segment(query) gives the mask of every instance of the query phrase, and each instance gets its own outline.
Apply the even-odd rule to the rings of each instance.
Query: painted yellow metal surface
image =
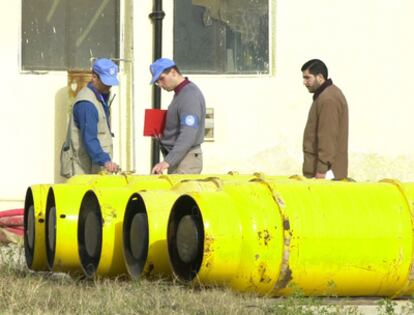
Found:
[[[77,242],[78,234],[78,215],[83,196],[90,188],[85,185],[75,185],[57,184],[52,186],[50,192],[54,197],[55,214],[56,220],[54,230],[55,239],[46,244],[48,255],[48,261],[50,270],[70,273],[75,274],[82,274],[78,251],[78,246]],[[53,223],[47,223],[50,229],[53,229]],[[48,234],[46,230],[46,238],[48,238]]]
[[[163,175],[159,176],[115,175],[90,175],[74,178],[66,184],[31,186],[34,221],[34,238],[29,240],[34,253],[29,268],[36,270],[45,270],[45,262],[52,270],[85,274],[79,255],[78,233],[80,208],[85,194],[92,193],[96,196],[102,221],[102,243],[94,276],[116,276],[127,274],[134,279],[143,276],[170,276],[173,271],[180,279],[204,285],[224,285],[238,291],[249,291],[265,295],[282,296],[300,292],[305,295],[368,296],[398,296],[414,294],[414,183],[404,183],[387,179],[377,183],[342,182],[307,179],[297,176],[290,178],[260,174],[248,175],[229,174],[225,175]],[[191,265],[194,270],[176,269],[169,247],[170,238],[174,238],[169,228],[172,212],[181,211],[180,207],[195,208],[202,226],[200,233],[202,242],[200,264]],[[126,262],[123,235],[124,216],[128,203],[134,198],[141,198],[147,218],[148,240],[146,259],[138,274]],[[50,209],[51,204],[55,209],[55,226],[47,230],[44,223],[51,218],[42,209]],[[184,250],[183,260],[193,257]],[[47,194],[48,188],[53,193],[53,201]],[[184,241],[182,246],[192,246],[191,242]]]
[[[283,209],[284,219],[289,221],[288,235],[291,235],[288,254],[289,258],[285,262],[290,272],[291,278],[284,287],[275,287],[271,294],[278,295],[291,294],[295,289],[299,289],[306,295],[333,294],[343,296],[349,295],[358,296],[376,295],[383,296],[394,296],[406,282],[412,258],[412,228],[410,210],[406,202],[405,197],[396,186],[385,183],[355,183],[320,181],[315,180],[311,183],[288,183],[281,185],[270,182],[269,186],[277,197],[279,208]]]
[[[28,268],[37,271],[47,271],[48,269],[47,259],[45,245],[45,223],[46,203],[46,199],[50,186],[49,184],[37,184],[29,187],[26,194],[24,213],[24,227],[25,231],[24,240],[25,255]]]
[[[144,204],[148,221],[148,243],[146,249],[147,253],[145,261],[142,267],[137,268],[133,259],[128,257],[128,253],[124,246],[123,254],[128,274],[131,279],[138,279],[142,277],[161,277],[166,278],[172,276],[172,271],[168,257],[166,228],[168,221],[168,216],[172,205],[179,196],[178,192],[154,190],[140,192],[130,198],[140,198]]]
[[[82,270],[88,276],[117,276],[126,273],[126,269],[125,264],[122,258],[122,228],[123,216],[126,204],[133,192],[145,190],[163,190],[170,189],[173,185],[196,178],[205,177],[205,175],[149,175],[145,176],[135,175],[85,175],[72,177],[65,186],[68,190],[67,195],[75,193],[71,187],[84,188],[78,192],[83,196],[76,195],[72,201],[77,200],[78,208],[74,207],[69,214],[72,219],[78,219],[80,205],[79,198],[83,199],[86,193],[92,191],[96,196],[100,205],[102,223],[102,242],[100,250],[99,262],[96,268],[83,264],[79,257],[75,258],[71,260],[60,256],[66,254],[71,255],[77,255],[79,248],[79,244],[71,246],[66,243],[60,243],[56,242],[56,248],[55,259],[60,264],[52,270],[67,271]],[[68,228],[77,230],[72,232],[72,237],[76,236],[74,233],[78,231],[78,225],[74,228],[71,221],[62,221],[62,219],[56,227],[56,234],[61,237],[59,232],[66,231]],[[60,214],[60,209],[63,205],[56,206],[57,218]],[[60,244],[65,244],[65,251],[60,251]],[[224,177],[234,178],[234,175],[221,175]],[[185,184],[186,187],[191,187],[190,184]],[[67,222],[68,226],[64,226]]]
[[[178,175],[141,175],[129,174],[107,175],[103,174],[74,176],[68,180],[66,184],[48,185],[34,185],[30,187],[34,205],[34,231],[33,244],[30,244],[30,257],[26,258],[29,268],[36,270],[47,270],[77,272],[81,271],[78,254],[79,249],[76,243],[77,238],[79,207],[86,192],[90,190],[96,192],[99,200],[102,204],[103,230],[103,240],[102,252],[97,270],[97,274],[104,276],[119,275],[125,271],[121,250],[122,249],[120,224],[122,226],[123,214],[128,197],[135,191],[150,190],[165,190],[177,185],[172,189],[174,197],[186,191],[216,190],[219,180],[241,180],[246,181],[255,178],[261,174],[246,175],[230,172],[229,174],[213,175],[188,174]],[[54,197],[56,215],[55,238],[55,248],[49,248],[49,259],[46,248],[53,246],[46,243],[46,201],[50,186]],[[155,223],[156,227],[153,226],[153,222],[160,222],[167,216],[173,201],[169,199],[165,205],[156,209],[166,209],[163,217],[155,212],[154,217],[150,220],[151,228],[151,238],[158,242],[158,236],[160,232],[165,243],[165,225]],[[156,275],[159,269],[151,267],[158,252],[151,249],[146,273],[153,269]],[[160,274],[171,274],[171,270],[166,259],[161,264],[167,265],[168,272],[164,272],[165,267],[160,267]],[[160,203],[159,199],[155,198],[153,202]],[[117,197],[113,198],[115,190]],[[163,257],[167,254],[164,250]],[[118,194],[123,195],[120,199]]]
[[[183,194],[188,192],[215,191],[221,190],[222,186],[231,183],[247,182],[256,178],[258,174],[248,175],[242,175],[230,173],[222,175],[200,175],[187,178],[187,175],[177,177],[183,180],[177,182],[169,191],[151,190],[141,191],[131,197],[133,200],[139,199],[145,209],[145,213],[148,221],[148,231],[149,236],[147,248],[147,255],[143,266],[139,266],[138,260],[133,258],[131,253],[126,250],[124,244],[124,257],[129,276],[133,279],[137,279],[141,277],[171,277],[172,271],[168,258],[167,243],[167,230],[168,218],[172,206],[178,197]],[[124,221],[124,227],[131,222]]]
[[[222,284],[240,291],[250,291],[278,296],[291,294],[297,290],[306,295],[370,296],[394,296],[413,293],[411,275],[413,252],[413,229],[411,211],[406,195],[398,186],[391,182],[371,183],[339,182],[319,180],[277,180],[269,178],[258,179],[254,182],[224,187],[222,191],[189,193],[195,205],[200,209],[204,231],[204,242],[202,263],[192,281],[210,285]]]
[[[282,220],[271,194],[265,187],[253,183],[224,186],[223,191],[217,192],[191,194],[201,211],[204,225],[204,256],[195,281],[203,284],[212,285],[223,284],[242,291],[252,291],[265,294],[270,291],[274,284],[274,280],[278,275],[283,254],[283,235]],[[234,193],[239,197],[233,198]]]
[[[126,267],[124,262],[122,248],[122,227],[125,209],[129,199],[134,192],[149,190],[163,190],[170,189],[176,181],[180,179],[179,177],[173,178],[169,176],[148,176],[142,177],[134,176],[129,179],[129,185],[122,187],[98,187],[92,188],[98,199],[100,206],[103,223],[102,228],[102,245],[101,254],[96,272],[96,276],[116,276],[127,273]]]
[[[70,178],[66,184],[50,185],[33,185],[29,187],[31,196],[33,200],[34,217],[33,238],[33,244],[28,244],[28,237],[25,238],[26,244],[26,261],[29,268],[38,271],[43,271],[52,269],[58,271],[79,271],[78,249],[76,244],[77,234],[77,226],[72,223],[78,220],[79,206],[72,207],[72,203],[79,205],[84,193],[94,187],[118,187],[141,182],[142,180],[149,179],[151,183],[155,182],[158,177],[162,177],[166,187],[171,187],[178,179],[172,179],[167,176],[155,176],[117,175],[100,175],[81,175]],[[57,222],[56,230],[57,234],[57,250],[51,259],[53,266],[48,266],[48,261],[46,249],[46,201],[50,186],[53,191],[57,190],[56,202]],[[67,235],[71,235],[72,240],[68,242],[61,242],[59,241]],[[27,235],[29,227],[25,226],[25,234]],[[154,184],[148,184],[148,188],[154,188]],[[61,244],[65,244],[65,249],[61,250]],[[28,201],[28,196],[26,196],[26,205]],[[76,188],[68,188],[74,186]]]
[[[52,186],[55,194],[56,210],[56,248],[53,263],[50,267],[53,271],[77,272],[84,272],[79,256],[78,237],[78,225],[79,213],[82,201],[87,192],[97,190],[97,198],[101,198],[109,197],[109,200],[104,198],[102,206],[102,216],[103,224],[101,258],[98,267],[99,273],[110,276],[121,273],[125,270],[124,263],[120,258],[122,257],[122,246],[120,246],[121,235],[122,215],[124,208],[119,208],[119,205],[124,203],[133,190],[152,189],[158,187],[167,189],[171,187],[170,179],[166,177],[150,176],[84,175],[86,176],[79,176],[68,184],[60,184]],[[118,198],[121,191],[125,198]]]
[[[56,216],[56,224],[55,231],[56,237],[55,244],[55,248],[51,248],[49,259],[49,268],[54,271],[61,271],[65,272],[78,273],[82,274],[82,270],[79,255],[79,250],[77,241],[78,237],[78,224],[79,212],[82,201],[85,194],[94,187],[113,187],[126,186],[130,177],[121,175],[84,175],[72,177],[66,184],[57,184],[52,186],[52,190],[54,195]]]
[[[102,240],[101,253],[96,271],[94,271],[95,275],[100,276],[110,276],[108,277],[123,275],[127,274],[122,252],[122,233],[123,213],[129,198],[136,191],[131,187],[125,186],[127,187],[117,187],[95,188],[91,190],[96,194],[99,203],[102,217]]]
[[[404,195],[405,195],[407,203],[410,209],[411,215],[411,220],[414,232],[414,183],[402,183],[398,181],[386,179],[381,182],[388,182],[393,184],[397,186]],[[403,296],[412,295],[414,291],[414,240],[413,242],[413,257],[410,268],[406,283],[400,290],[400,291],[395,294],[397,296]]]

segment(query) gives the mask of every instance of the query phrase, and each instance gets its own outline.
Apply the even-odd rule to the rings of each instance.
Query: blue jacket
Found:
[[[98,113],[94,105],[88,101],[80,101],[75,104],[73,110],[74,120],[75,124],[80,130],[84,144],[89,155],[93,162],[102,166],[107,162],[111,160],[109,154],[103,150],[97,137],[97,126],[99,118]],[[110,109],[108,104],[109,94],[103,94],[98,91],[89,82],[88,86],[94,93],[97,99],[102,105],[106,114],[109,130],[110,128]]]

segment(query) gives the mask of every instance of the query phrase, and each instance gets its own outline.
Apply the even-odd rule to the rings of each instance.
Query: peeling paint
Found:
[[[204,263],[203,263],[205,268],[211,268],[212,264],[212,261],[214,257],[214,243],[215,241],[213,237],[206,235],[204,243],[204,252],[203,259]]]
[[[275,201],[279,208],[280,212],[283,222],[283,254],[282,261],[279,274],[278,279],[275,285],[274,290],[285,288],[289,283],[292,279],[292,272],[289,266],[290,247],[290,243],[293,233],[291,229],[289,220],[285,212],[286,205],[282,198],[279,194],[274,188],[272,184],[267,182],[265,178],[257,178],[256,181],[262,182],[268,188],[272,195],[273,200]],[[258,233],[259,239],[263,238],[264,236],[260,230]],[[265,243],[267,245],[266,240]]]
[[[258,267],[258,271],[260,278],[259,282],[260,281],[262,283],[270,283],[272,280],[272,278],[268,276],[266,270],[267,272],[267,267],[265,263],[263,262],[261,263],[260,263]]]
[[[263,240],[265,246],[267,246],[270,241],[272,238],[272,237],[267,229],[265,229],[265,230],[257,232],[259,241],[262,240]]]
[[[283,199],[280,195],[277,194],[276,197],[276,201],[279,206],[283,208],[287,207],[286,206],[285,203]]]
[[[277,290],[282,289],[287,287],[289,283],[293,278],[291,269],[290,269],[288,265],[285,271],[284,269],[284,271],[280,273],[284,275],[280,278],[278,280],[274,288]]]
[[[103,211],[102,212],[102,217],[103,223],[105,223],[109,224],[114,220],[117,218],[117,214],[116,209],[115,209],[112,207],[108,207]],[[105,217],[105,221],[104,219]]]
[[[213,246],[214,242],[214,238],[206,235],[204,243],[204,255],[207,256],[211,256],[214,251]]]

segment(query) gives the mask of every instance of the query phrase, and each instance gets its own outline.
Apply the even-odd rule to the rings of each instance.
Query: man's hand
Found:
[[[318,173],[318,171],[315,175],[315,178],[320,179],[325,179],[326,174],[324,173]]]
[[[119,168],[119,166],[115,163],[111,161],[107,161],[106,163],[105,161],[104,167],[106,171],[113,173],[117,172]]]
[[[167,162],[163,161],[154,166],[152,170],[152,174],[162,174],[164,170],[168,169],[170,165]]]

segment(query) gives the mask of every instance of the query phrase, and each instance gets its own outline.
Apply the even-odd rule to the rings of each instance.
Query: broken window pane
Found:
[[[22,70],[49,70],[90,69],[90,57],[100,57],[119,58],[119,0],[35,0],[22,0]]]
[[[269,0],[174,0],[174,58],[182,71],[188,73],[213,74],[246,74],[269,73]]]

